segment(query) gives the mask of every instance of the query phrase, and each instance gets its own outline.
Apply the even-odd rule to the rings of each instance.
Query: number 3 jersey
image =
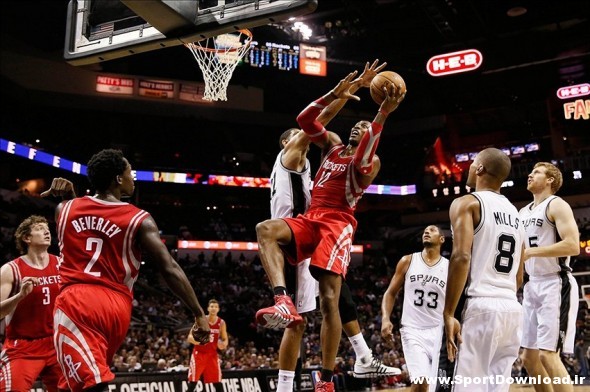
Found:
[[[403,310],[402,314],[401,325],[422,329],[431,328],[442,325],[443,319],[443,312],[449,261],[447,258],[441,256],[437,263],[431,266],[426,263],[422,256],[422,252],[416,252],[411,255],[411,261],[405,276]]]
[[[39,284],[33,288],[32,292],[20,301],[14,311],[6,316],[6,339],[39,339],[53,335],[53,311],[55,300],[59,292],[58,257],[49,253],[49,263],[43,270],[31,266],[22,256],[8,263],[13,273],[14,280],[9,297],[18,294],[21,288],[22,279],[26,277],[35,277],[39,278]]]
[[[521,259],[521,255],[524,238],[524,229],[515,206],[503,195],[490,191],[471,192],[480,202],[480,222],[474,229],[474,235],[472,249],[471,262],[465,294],[469,297],[487,297],[511,299],[516,299],[516,278]]]
[[[92,197],[86,196],[68,201],[63,207],[58,218],[58,235],[60,248],[62,255],[62,262],[59,267],[61,279],[61,289],[67,286],[75,284],[93,284],[105,286],[122,293],[132,298],[132,287],[139,273],[141,253],[136,241],[137,232],[143,220],[149,216],[147,212],[125,202],[110,202]]]

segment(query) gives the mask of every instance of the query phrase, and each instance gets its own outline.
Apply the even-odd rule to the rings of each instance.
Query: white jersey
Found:
[[[409,266],[405,276],[403,309],[401,323],[403,327],[411,327],[423,329],[441,326],[443,321],[443,313],[449,262],[447,258],[441,256],[438,262],[432,266],[428,266],[422,256],[422,252],[417,252],[412,254]]]
[[[547,215],[547,212],[550,202],[559,197],[555,196],[550,196],[535,207],[533,202],[524,207],[520,211],[520,217],[526,232],[526,239],[525,244],[526,248],[551,245],[561,240],[554,222],[550,221]],[[528,274],[535,277],[549,275],[555,275],[562,271],[571,271],[570,265],[570,256],[565,257],[533,257],[525,262],[525,269]]]
[[[278,154],[271,175],[271,218],[275,218],[294,217],[305,212],[308,208],[312,197],[310,193],[311,185],[310,161],[306,159],[306,163],[304,169],[300,172],[285,168],[281,160],[284,150]]]
[[[465,293],[469,297],[487,297],[511,299],[516,299],[516,277],[521,261],[521,252],[525,234],[516,207],[503,195],[490,191],[472,192],[472,195],[479,199],[481,216],[479,224],[474,229],[474,236],[472,248],[471,264]]]

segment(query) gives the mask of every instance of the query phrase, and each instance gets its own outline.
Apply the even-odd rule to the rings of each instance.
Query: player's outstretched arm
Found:
[[[38,278],[34,277],[24,277],[20,283],[20,289],[18,293],[9,297],[11,291],[14,284],[14,275],[11,267],[6,263],[0,270],[0,320],[14,311],[20,301],[33,291],[34,286],[38,284]]]
[[[182,269],[169,253],[167,249],[160,239],[159,230],[153,218],[149,215],[142,223],[138,232],[138,239],[142,249],[146,251],[155,263],[158,269],[171,291],[182,300],[185,305],[190,309],[195,317],[196,321],[192,331],[193,336],[197,341],[201,341],[206,338],[205,343],[209,338],[209,325],[207,321],[203,310],[191,285],[186,275]]]
[[[396,267],[395,272],[383,297],[381,306],[382,322],[381,334],[383,339],[389,344],[393,344],[393,324],[391,321],[391,316],[397,295],[403,286],[405,281],[405,277],[411,261],[411,255],[406,255],[401,258]]]
[[[337,99],[351,99],[360,100],[360,98],[350,93],[350,88],[355,82],[355,77],[358,71],[354,71],[341,80],[332,90],[320,98],[310,104],[298,115],[297,120],[300,127],[309,137],[312,142],[324,150],[329,148],[334,145],[341,143],[339,136],[332,132],[328,132],[318,119],[320,112]]]
[[[52,181],[50,188],[39,195],[42,197],[55,196],[62,197],[64,201],[58,204],[55,211],[55,217],[56,223],[59,219],[59,215],[64,205],[64,202],[75,198],[76,196],[74,186],[72,182],[64,178],[56,177]]]

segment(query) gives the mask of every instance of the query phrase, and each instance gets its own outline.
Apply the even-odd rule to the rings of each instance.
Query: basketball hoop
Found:
[[[190,49],[198,64],[203,74],[205,85],[204,100],[212,101],[216,101],[220,100],[227,101],[227,89],[232,75],[238,63],[245,55],[249,50],[252,39],[252,33],[245,28],[234,33],[230,33],[208,38],[192,43],[184,44]]]

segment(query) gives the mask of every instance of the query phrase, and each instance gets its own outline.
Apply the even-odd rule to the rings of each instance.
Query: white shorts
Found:
[[[468,377],[475,382],[469,385],[454,384],[453,391],[485,392],[498,391],[509,391],[510,383],[496,384],[484,383],[483,378],[499,375],[510,378],[512,366],[519,354],[520,343],[522,336],[522,306],[516,300],[484,297],[468,298],[464,309],[461,333],[463,342],[460,344],[454,372],[455,381],[459,375],[464,379]],[[481,382],[476,384],[475,376],[480,378]]]
[[[309,271],[310,259],[306,259],[297,265],[297,278],[295,299],[296,299],[295,305],[298,313],[304,313],[316,310],[316,299],[319,295],[319,282],[313,278]]]
[[[562,276],[554,275],[543,277],[531,277],[524,288],[523,306],[524,310],[524,330],[522,342],[522,347],[532,349],[541,349],[554,352],[560,350],[564,353],[570,354],[574,352],[576,322],[579,303],[578,284],[570,272]]]
[[[419,377],[436,377],[437,375],[440,348],[442,340],[443,325],[441,319],[441,326],[427,329],[421,329],[407,326],[400,329],[402,346],[408,370],[409,376],[411,380]]]

